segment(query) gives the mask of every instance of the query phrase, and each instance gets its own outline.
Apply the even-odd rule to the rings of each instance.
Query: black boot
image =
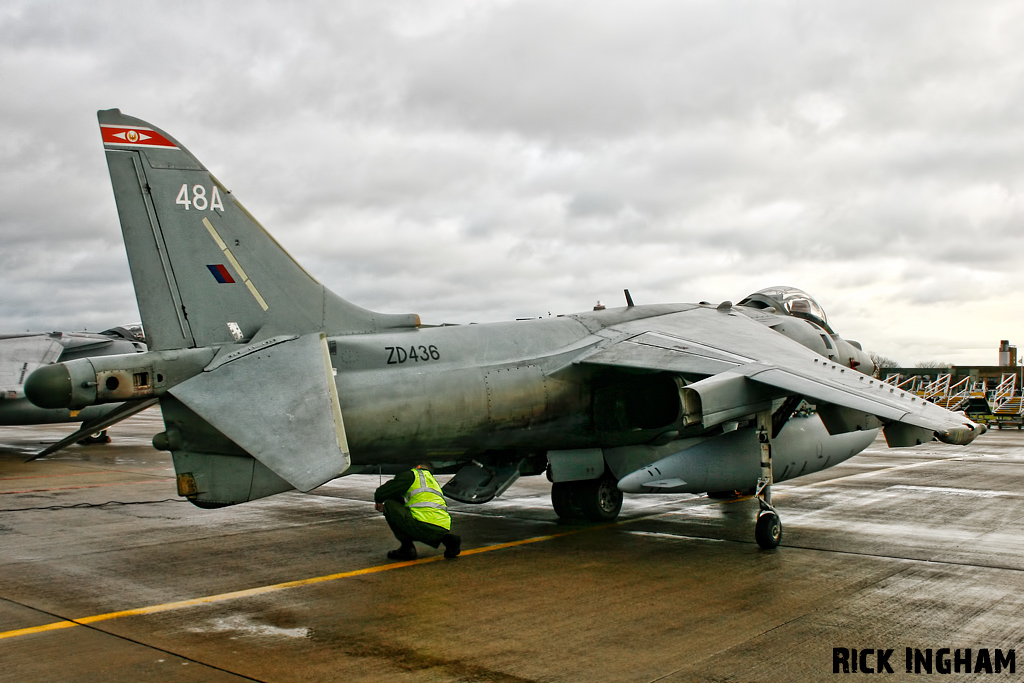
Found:
[[[444,558],[456,558],[461,552],[461,540],[460,536],[448,532],[441,540],[445,547]]]
[[[417,551],[413,543],[409,542],[410,543],[403,543],[400,548],[388,552],[387,555],[388,559],[403,561],[416,560],[418,555]]]

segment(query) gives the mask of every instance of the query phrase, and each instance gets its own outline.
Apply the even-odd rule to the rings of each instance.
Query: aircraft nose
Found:
[[[62,364],[56,364],[37,368],[26,380],[24,386],[26,397],[35,405],[41,408],[52,409],[66,408],[70,404],[72,396],[72,386],[70,374],[66,367]]]

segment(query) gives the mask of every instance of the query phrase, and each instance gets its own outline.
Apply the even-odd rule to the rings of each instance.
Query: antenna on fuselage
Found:
[[[627,307],[633,307],[634,303],[628,288],[624,289],[624,293],[627,304]]]

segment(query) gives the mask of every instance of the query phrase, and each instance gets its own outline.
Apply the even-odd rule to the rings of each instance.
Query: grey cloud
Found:
[[[114,325],[135,308],[93,112],[113,105],[166,129],[200,157],[308,269],[341,294],[362,305],[423,314],[427,320],[488,320],[584,309],[600,298],[618,303],[624,285],[641,301],[737,298],[771,283],[802,285],[851,326],[867,345],[909,362],[919,352],[891,312],[907,305],[963,316],[1015,285],[1024,140],[1018,130],[1024,104],[1019,45],[1024,16],[1015,3],[900,2],[850,6],[812,2],[592,2],[304,3],[297,12],[272,4],[77,2],[8,2],[0,11],[0,75],[10,96],[0,101],[0,309],[5,325],[91,326],[106,313]],[[985,344],[937,321],[921,332],[944,351],[962,337],[966,355]],[[1006,322],[1002,335],[1024,334],[1024,323]],[[987,329],[981,320],[959,328]]]

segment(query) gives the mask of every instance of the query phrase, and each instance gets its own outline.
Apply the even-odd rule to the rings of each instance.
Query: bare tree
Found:
[[[946,362],[938,361],[923,361],[915,364],[915,368],[936,369],[945,369],[947,370],[951,368],[951,364]]]
[[[896,360],[871,351],[869,355],[875,366],[873,376],[877,378],[883,378],[889,369],[901,367],[899,362]]]

